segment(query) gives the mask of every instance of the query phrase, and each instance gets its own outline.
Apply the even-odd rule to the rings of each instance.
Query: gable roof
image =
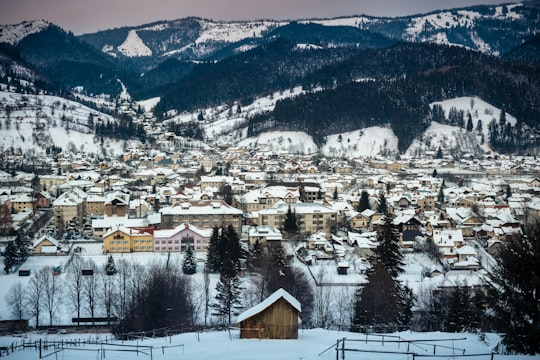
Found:
[[[289,303],[297,310],[301,313],[301,306],[300,302],[285,290],[282,288],[280,288],[260,303],[249,309],[240,314],[237,319],[237,324],[261,312],[270,306],[281,298],[283,298]]]

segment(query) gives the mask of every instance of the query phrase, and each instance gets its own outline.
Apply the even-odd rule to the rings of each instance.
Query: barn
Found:
[[[279,339],[298,339],[299,316],[301,311],[301,303],[284,289],[279,289],[259,304],[245,311],[238,316],[237,323],[240,328],[240,339],[256,338]]]

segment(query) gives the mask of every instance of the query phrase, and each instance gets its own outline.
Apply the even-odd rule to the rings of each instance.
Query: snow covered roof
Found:
[[[205,238],[210,238],[212,234],[213,230],[212,228],[200,228],[194,225],[186,223],[182,223],[173,229],[169,229],[155,230],[154,235],[155,238],[169,238],[174,236],[182,232],[185,232],[189,230]]]
[[[301,306],[300,302],[285,290],[282,288],[280,288],[263,301],[262,302],[247,310],[240,314],[237,319],[237,324],[261,312],[277,301],[281,298],[283,298],[301,313]]]

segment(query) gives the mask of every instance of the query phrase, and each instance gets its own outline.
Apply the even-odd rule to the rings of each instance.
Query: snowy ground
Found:
[[[92,345],[68,348],[55,354],[52,358],[87,360],[108,358],[117,359],[223,359],[275,360],[282,359],[338,359],[335,348],[338,339],[346,338],[345,348],[357,350],[345,352],[344,359],[412,359],[412,354],[402,354],[407,351],[433,359],[433,350],[442,359],[459,359],[461,355],[483,354],[478,356],[472,356],[468,359],[490,359],[491,355],[500,340],[499,336],[488,333],[483,341],[475,334],[421,333],[399,332],[382,336],[374,334],[367,336],[362,334],[318,329],[300,330],[298,340],[273,340],[239,339],[239,330],[233,329],[229,332],[219,331],[196,333],[188,333],[170,337],[121,342],[117,341],[104,345]],[[0,337],[0,346],[10,346],[13,342],[22,343],[41,339],[49,341],[72,340],[90,337],[94,340],[101,341],[112,338],[110,334],[74,335],[60,335],[30,334],[23,337]],[[28,360],[39,358],[39,351],[35,349],[25,349],[9,354],[6,359]],[[538,358],[530,356],[496,355],[492,358],[497,360],[528,359]],[[43,351],[42,356],[53,354],[56,350],[50,348]],[[136,354],[133,350],[138,349],[143,352]]]

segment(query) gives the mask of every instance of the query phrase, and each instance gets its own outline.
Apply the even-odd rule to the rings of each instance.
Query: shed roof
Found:
[[[249,309],[245,311],[238,316],[237,323],[239,323],[261,312],[277,301],[281,298],[283,298],[288,302],[296,309],[301,313],[301,306],[300,302],[285,290],[282,288],[280,288],[260,303]]]

